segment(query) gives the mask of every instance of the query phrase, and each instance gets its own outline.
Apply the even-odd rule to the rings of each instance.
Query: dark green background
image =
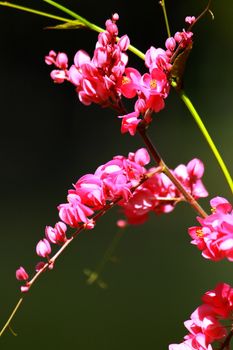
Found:
[[[44,56],[52,49],[69,53],[71,60],[76,51],[81,48],[93,53],[97,33],[85,31],[52,31],[42,29],[48,25],[55,25],[56,21],[0,7],[0,54],[1,157],[1,190],[0,299],[0,321],[2,325],[18,297],[19,284],[15,279],[15,269],[22,264],[31,273],[37,260],[34,246],[43,237],[45,225],[52,225],[58,220],[56,206],[66,201],[66,192],[76,180],[85,173],[93,172],[98,165],[107,161],[117,154],[125,154],[143,146],[139,136],[120,135],[120,121],[109,111],[93,106],[87,108],[79,103],[73,87],[68,85],[54,85],[49,76],[50,68],[44,64]],[[187,228],[195,224],[196,213],[186,204],[180,204],[173,213],[162,216],[152,216],[148,222],[142,226],[128,228],[116,252],[119,262],[107,265],[102,276],[109,286],[105,291],[95,286],[87,286],[82,272],[85,267],[94,268],[103,255],[117,230],[115,223],[119,214],[116,209],[100,220],[95,230],[82,234],[57,262],[54,270],[44,275],[30,292],[12,325],[19,337],[14,337],[7,331],[1,341],[3,349],[103,349],[167,349],[169,343],[181,341],[185,331],[183,323],[200,302],[201,295],[221,281],[233,284],[232,263],[226,261],[215,263],[204,260],[198,250],[190,244]],[[233,101],[232,97],[233,9],[231,0],[214,0],[212,8],[216,18],[212,22],[209,15],[195,26],[194,47],[188,63],[185,79],[185,88],[201,115],[232,173],[232,121]],[[202,159],[206,167],[204,180],[211,198],[219,194],[231,200],[231,195],[222,173],[194,122],[176,94],[172,90],[164,110],[155,117],[150,129],[151,136],[169,166],[174,167],[195,157]],[[67,0],[62,3],[102,27],[113,11],[120,14],[119,28],[121,35],[128,33],[132,43],[144,52],[151,46],[163,46],[166,34],[162,13],[158,1],[146,0],[138,4],[133,1],[83,1]],[[168,14],[173,32],[183,29],[185,15],[198,15],[205,6],[205,1],[167,1]],[[18,3],[61,14],[39,1],[25,1]],[[130,65],[145,71],[144,64],[130,53]],[[209,211],[208,198],[199,202]]]

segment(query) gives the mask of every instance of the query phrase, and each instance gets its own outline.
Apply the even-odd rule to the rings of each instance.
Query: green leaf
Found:
[[[184,73],[186,65],[187,60],[192,49],[192,43],[190,43],[182,52],[178,54],[174,61],[170,74],[170,78],[174,81],[176,82],[176,90],[178,90],[178,91],[182,88],[183,78]]]
[[[87,26],[82,22],[78,20],[73,20],[75,21],[71,21],[63,24],[59,24],[54,26],[49,26],[45,28],[48,29],[61,29],[65,30],[70,29],[68,30],[73,29],[87,28]]]

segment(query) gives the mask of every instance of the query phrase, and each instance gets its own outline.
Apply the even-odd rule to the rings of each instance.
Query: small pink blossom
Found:
[[[59,68],[64,70],[68,68],[68,58],[66,54],[61,52],[60,54],[59,52],[56,58],[56,64],[58,68],[59,66]]]
[[[67,73],[62,70],[52,70],[50,74],[51,78],[53,79],[54,83],[60,84],[64,82],[65,81],[67,77]]]
[[[74,186],[75,190],[70,190],[69,193],[75,192],[77,194],[82,198],[82,203],[90,207],[94,210],[96,210],[102,208],[105,203],[105,199],[103,191],[103,185],[102,181],[99,177],[92,174],[88,174],[83,176],[76,182]]]
[[[46,56],[45,57],[45,63],[48,65],[50,65],[55,64],[56,66],[56,57],[57,55],[55,51],[54,50],[50,50],[49,54]]]
[[[24,281],[28,280],[29,277],[27,273],[23,267],[21,265],[16,271],[16,279],[19,280],[26,280]]]
[[[141,120],[139,119],[138,118],[138,113],[136,112],[132,112],[128,114],[123,116],[119,116],[119,118],[122,118],[121,131],[122,134],[129,132],[131,136],[135,135],[137,130],[137,127]]]
[[[157,68],[164,72],[167,72],[171,70],[170,58],[167,54],[165,50],[160,48],[156,48],[152,46],[146,53],[145,56],[145,64],[149,69],[150,73],[154,68]],[[173,40],[170,40],[170,43],[173,42]]]
[[[45,239],[41,240],[37,243],[36,250],[37,255],[41,257],[47,258],[51,252],[51,248],[50,244],[48,240],[44,238]]]
[[[50,226],[46,226],[45,231],[45,235],[48,240],[52,243],[57,244],[62,244],[67,241],[66,234],[67,226],[62,222],[60,221],[56,223],[54,228]]]
[[[210,202],[212,206],[212,213],[205,218],[197,218],[201,226],[190,227],[188,231],[192,239],[191,243],[197,246],[202,252],[204,258],[216,261],[226,258],[230,261],[233,261],[233,212],[231,204],[225,199],[220,197],[214,197]]]
[[[74,193],[70,193],[67,198],[68,198],[68,203],[58,205],[59,215],[60,219],[66,223],[68,225],[74,228],[75,227],[79,227],[80,223],[86,223],[88,220],[88,216],[92,215],[94,213],[92,209],[87,206],[83,204],[80,196]]]
[[[192,43],[192,39],[193,33],[188,31],[188,32],[184,30],[181,32],[176,32],[174,36],[175,41],[179,44],[181,48],[185,48],[186,47],[190,44]]]
[[[196,21],[196,17],[194,16],[188,16],[185,18],[185,22],[191,25],[192,24]]]
[[[172,52],[175,50],[176,46],[176,42],[174,38],[173,37],[169,37],[166,41],[165,44],[166,48]]]
[[[20,287],[21,292],[24,293],[28,292],[30,287],[29,285],[24,285]]]
[[[202,300],[203,302],[211,307],[213,311],[216,315],[226,319],[226,318],[230,317],[231,313],[233,310],[233,289],[229,284],[223,283],[219,283],[215,288],[215,289],[208,291],[203,295]]]

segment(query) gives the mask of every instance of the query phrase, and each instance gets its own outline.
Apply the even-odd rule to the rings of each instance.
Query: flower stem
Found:
[[[51,0],[42,0],[57,8],[79,21],[83,23],[84,25],[90,29],[99,33],[104,31],[106,30],[90,22],[81,16],[56,2]],[[0,6],[4,6],[13,8],[38,15],[58,20],[63,22],[70,23],[74,23],[74,20],[58,16],[48,13],[44,12],[34,9],[7,2],[0,1]],[[141,59],[145,61],[145,54],[138,49],[132,45],[129,45],[128,49]],[[116,39],[119,40],[119,38]]]
[[[111,258],[123,235],[124,229],[122,228],[120,228],[115,235],[110,244],[105,252],[103,257],[94,270],[93,272],[92,270],[86,281],[87,284],[90,285],[92,284],[99,279],[102,272],[105,266]]]
[[[29,12],[34,14],[46,17],[58,20],[64,22],[73,22],[73,20],[65,18],[51,14],[37,10],[26,7],[11,3],[5,2],[0,1],[0,6],[4,6],[20,10],[25,12]]]
[[[199,204],[193,197],[190,193],[187,192],[180,182],[172,173],[158,152],[150,139],[147,134],[146,131],[145,127],[143,123],[140,123],[138,127],[138,131],[144,142],[147,148],[150,152],[155,161],[158,165],[162,167],[162,172],[166,175],[182,194],[186,200],[200,216],[204,218],[207,217],[207,214]]]
[[[171,37],[171,33],[169,23],[166,9],[165,0],[162,0],[159,2],[162,8],[165,22],[167,33],[168,37]]]
[[[178,92],[180,96],[180,97],[190,112],[198,126],[207,142],[211,150],[215,156],[222,171],[232,192],[233,192],[233,181],[228,169],[215,144],[211,137],[202,120],[192,103],[184,91],[185,90],[181,90],[179,91]]]
[[[23,299],[23,297],[21,297],[14,308],[7,321],[4,326],[0,332],[0,338],[4,332],[8,326],[9,327],[10,327],[10,323],[17,311],[22,303]]]
[[[232,329],[226,337],[224,341],[219,348],[219,350],[230,349],[230,342],[233,336],[233,331]]]

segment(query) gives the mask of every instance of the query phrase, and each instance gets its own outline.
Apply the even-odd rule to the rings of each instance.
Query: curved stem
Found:
[[[165,22],[167,33],[169,38],[170,36],[171,38],[171,33],[169,23],[166,9],[165,0],[162,0],[159,2],[162,8]]]
[[[73,22],[73,20],[65,18],[51,14],[37,10],[30,8],[26,7],[11,3],[7,2],[4,2],[0,1],[0,6],[3,6],[12,8],[17,9],[22,11],[31,13],[45,17],[46,17],[58,20],[64,22]]]
[[[105,266],[109,261],[113,254],[121,239],[123,235],[124,229],[120,228],[115,235],[110,244],[106,250],[103,256],[103,257],[97,265],[96,268],[92,271],[91,272],[86,281],[87,284],[90,285],[99,280],[101,274]]]
[[[210,12],[210,13],[212,16],[212,12],[210,11],[210,7],[212,0],[209,0],[207,5],[205,9],[202,12],[196,19],[195,22],[191,24],[187,30],[187,31],[191,31],[194,25],[208,12]]]
[[[183,90],[181,90],[177,92],[179,93],[180,97],[190,112],[198,126],[207,142],[210,148],[215,156],[222,171],[232,192],[233,192],[233,181],[228,169],[216,146],[204,124],[201,118],[193,105],[191,101]]]
[[[90,22],[84,18],[74,12],[59,4],[58,3],[51,0],[43,0],[46,2],[55,7],[68,14],[72,17],[80,21],[81,22],[88,28],[99,33],[104,31],[106,30]],[[74,23],[74,20],[65,18],[37,10],[30,8],[7,2],[0,1],[0,6],[4,6],[14,8],[23,11],[28,12],[42,16],[58,20],[63,22],[70,23]],[[145,54],[141,51],[132,45],[129,45],[128,50],[132,52],[141,59],[145,61]],[[116,39],[119,40],[119,38]]]
[[[233,331],[232,329],[226,337],[224,341],[219,348],[219,350],[229,349],[230,347],[230,342],[233,336]]]
[[[22,303],[23,299],[23,297],[21,297],[14,308],[11,314],[10,315],[10,316],[4,326],[0,332],[0,338],[4,332],[5,331],[7,327],[9,327],[11,321],[19,308]]]
[[[162,167],[162,172],[166,175],[182,194],[186,200],[200,216],[204,218],[208,215],[207,214],[199,204],[193,197],[190,193],[187,192],[180,182],[172,173],[165,163],[153,144],[146,133],[145,127],[142,122],[138,127],[138,131],[144,142],[147,148],[150,152],[156,163]]]

